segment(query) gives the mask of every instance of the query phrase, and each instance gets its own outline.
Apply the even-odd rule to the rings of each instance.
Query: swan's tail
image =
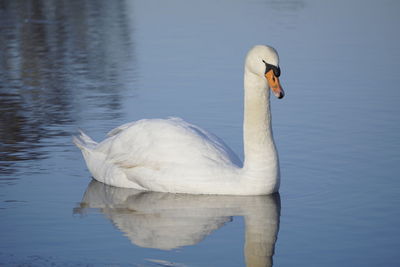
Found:
[[[89,151],[95,148],[97,144],[92,138],[87,135],[81,130],[79,130],[80,135],[78,136],[73,136],[73,143],[80,149],[84,152],[85,151]]]

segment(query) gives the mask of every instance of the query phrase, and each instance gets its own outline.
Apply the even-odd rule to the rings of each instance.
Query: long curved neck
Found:
[[[279,178],[279,172],[278,159],[273,138],[271,123],[270,104],[270,92],[266,80],[251,72],[245,68],[244,83],[245,90],[244,101],[244,161],[244,169],[246,172],[246,176],[254,180],[262,180],[265,184],[266,178],[272,187],[280,185],[273,185]]]

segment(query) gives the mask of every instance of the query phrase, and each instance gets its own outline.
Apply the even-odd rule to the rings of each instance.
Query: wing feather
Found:
[[[160,119],[142,120],[131,123],[128,123],[114,129],[108,133],[110,137],[98,145],[98,149],[107,154],[107,159],[121,167],[129,169],[130,168],[143,167],[155,170],[172,166],[181,166],[185,168],[190,168],[196,166],[197,170],[201,166],[208,167],[211,165],[241,165],[240,161],[233,151],[226,146],[223,141],[214,135],[194,125],[188,123],[179,118],[169,118],[165,120]]]

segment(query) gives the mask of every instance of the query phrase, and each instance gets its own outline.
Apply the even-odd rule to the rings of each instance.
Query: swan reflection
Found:
[[[168,250],[196,244],[212,232],[231,220],[232,216],[243,216],[245,221],[245,241],[244,250],[247,266],[272,266],[272,258],[279,228],[280,206],[280,194],[265,196],[225,196],[176,194],[138,191],[133,189],[119,188],[109,186],[93,180],[89,185],[79,206],[74,211],[83,215],[88,208],[99,209],[111,220],[113,224],[127,236],[133,244],[141,247]]]

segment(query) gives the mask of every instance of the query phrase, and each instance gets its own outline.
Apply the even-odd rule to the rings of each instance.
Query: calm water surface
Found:
[[[280,266],[400,266],[400,120],[400,38],[398,33],[400,4],[395,0],[371,1],[318,1],[314,0],[248,1],[105,1],[3,1],[0,8],[0,265],[11,266],[87,265],[100,266]],[[199,196],[146,193],[109,187],[92,181],[78,149],[71,144],[71,137],[80,127],[100,141],[107,131],[123,123],[143,118],[177,116],[215,132],[242,157],[242,84],[244,55],[250,47],[258,43],[274,45],[280,53],[282,74],[281,81],[287,94],[283,100],[272,99],[274,133],[280,156],[282,180],[280,194],[259,197]]]

